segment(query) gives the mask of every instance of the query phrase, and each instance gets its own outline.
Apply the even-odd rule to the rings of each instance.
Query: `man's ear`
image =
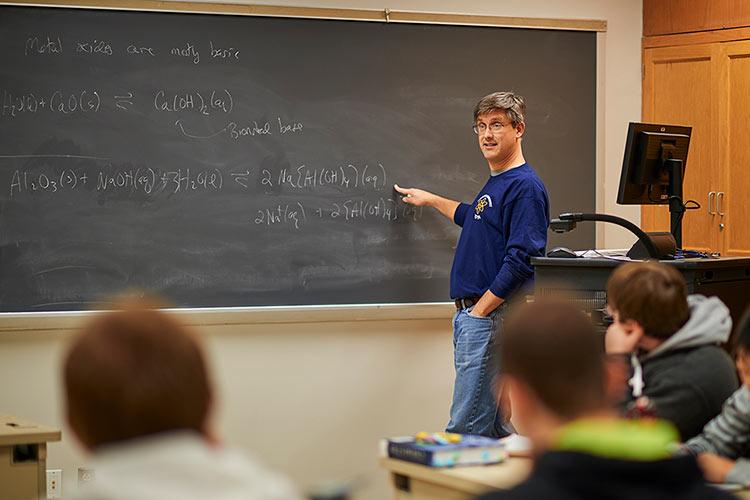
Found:
[[[641,324],[637,321],[633,319],[629,319],[620,322],[622,327],[629,335],[633,335],[640,342],[643,338],[645,334],[644,330]]]
[[[525,132],[525,123],[522,122],[517,124],[515,128],[516,134],[516,138],[521,138]]]

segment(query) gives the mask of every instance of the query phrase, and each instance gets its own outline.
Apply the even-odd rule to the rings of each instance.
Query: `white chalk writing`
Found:
[[[156,91],[153,102],[155,110],[167,112],[194,111],[207,116],[214,112],[221,112],[227,114],[232,112],[234,104],[233,98],[231,92],[227,89],[220,90],[180,92],[169,92],[165,90]]]
[[[41,38],[37,36],[30,37],[26,39],[24,55],[62,54],[63,50],[61,39],[58,37],[52,37],[48,36]]]
[[[78,41],[76,44],[76,53],[81,54],[100,54],[110,56],[114,53],[113,52],[111,45],[105,41],[95,39],[91,41]]]
[[[193,64],[198,64],[200,61],[200,54],[195,45],[188,42],[184,47],[176,47],[171,49],[171,54],[176,56],[188,58],[192,60]]]

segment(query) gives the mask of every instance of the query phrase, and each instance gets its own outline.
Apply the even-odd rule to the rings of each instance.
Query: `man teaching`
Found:
[[[500,437],[508,434],[498,407],[491,366],[495,363],[492,346],[501,329],[506,303],[514,294],[530,285],[534,277],[529,257],[544,255],[549,219],[549,199],[543,183],[524,158],[521,144],[525,129],[525,104],[522,97],[511,92],[496,92],[482,98],[475,107],[473,129],[477,136],[480,149],[488,164],[490,176],[471,206],[419,189],[394,187],[403,197],[403,202],[417,206],[431,206],[462,227],[452,266],[450,282],[450,297],[455,300],[457,311],[453,319],[454,362],[456,374],[449,422],[446,431]]]

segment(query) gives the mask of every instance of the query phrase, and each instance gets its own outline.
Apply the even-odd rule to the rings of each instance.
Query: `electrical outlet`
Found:
[[[95,478],[95,474],[94,469],[90,468],[82,467],[78,467],[78,485],[81,486],[86,483],[93,481]]]
[[[62,498],[62,469],[55,469],[53,470],[47,470],[46,472],[47,494],[46,499],[58,499]]]

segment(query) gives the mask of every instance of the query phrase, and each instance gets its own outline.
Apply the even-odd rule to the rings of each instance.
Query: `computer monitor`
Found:
[[[681,220],[685,209],[682,197],[682,183],[685,171],[692,128],[683,126],[637,123],[630,122],[628,130],[617,201],[618,204],[670,204],[671,231],[675,238],[678,248],[681,248]]]

